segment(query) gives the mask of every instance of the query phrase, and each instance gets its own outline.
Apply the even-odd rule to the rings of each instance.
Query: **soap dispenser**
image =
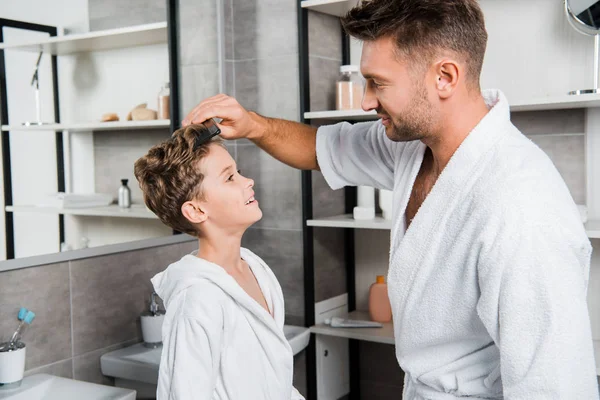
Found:
[[[165,313],[159,309],[156,299],[157,294],[154,291],[151,296],[149,311],[144,312],[141,316],[141,324],[144,346],[150,348],[156,348],[162,345],[162,326],[164,319]]]
[[[372,321],[381,322],[390,322],[392,319],[392,314],[390,302],[388,295],[388,287],[385,281],[385,277],[380,275],[376,276],[376,282],[371,285],[369,295],[369,311]]]

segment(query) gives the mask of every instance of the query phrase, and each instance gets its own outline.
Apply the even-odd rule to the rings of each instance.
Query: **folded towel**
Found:
[[[104,193],[99,193],[79,194],[58,192],[43,198],[37,206],[40,207],[74,208],[84,208],[105,206],[110,205],[113,201],[112,195]]]

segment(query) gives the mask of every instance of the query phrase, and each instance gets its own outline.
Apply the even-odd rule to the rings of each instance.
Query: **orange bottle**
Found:
[[[388,287],[385,281],[385,277],[380,275],[376,277],[376,282],[371,285],[369,295],[369,312],[372,320],[378,322],[390,322],[392,319],[392,315],[391,306],[388,295]]]

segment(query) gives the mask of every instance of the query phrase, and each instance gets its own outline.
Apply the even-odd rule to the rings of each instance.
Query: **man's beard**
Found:
[[[417,88],[414,96],[409,105],[405,108],[405,112],[400,116],[393,116],[389,114],[382,109],[377,110],[380,115],[382,114],[390,117],[390,124],[386,129],[388,136],[391,140],[401,142],[419,140],[430,135],[433,128],[433,108],[427,97],[425,87],[421,86]]]

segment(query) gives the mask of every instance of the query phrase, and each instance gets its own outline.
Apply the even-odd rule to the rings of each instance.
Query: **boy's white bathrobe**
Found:
[[[293,356],[291,348],[283,333],[284,315],[284,301],[281,288],[275,276],[264,261],[247,249],[241,248],[241,257],[248,263],[258,282],[273,316],[248,295],[222,267],[197,257],[193,253],[185,256],[154,277],[152,283],[157,293],[165,303],[166,313],[162,331],[163,347],[159,372],[157,400],[247,400],[251,399],[278,400],[287,399],[304,400],[292,385],[293,371]]]
[[[500,91],[484,91],[484,97],[491,110],[463,142],[441,174],[407,231],[405,209],[426,148],[422,142],[393,142],[386,137],[385,129],[380,122],[351,125],[344,123],[319,128],[317,139],[317,158],[323,174],[333,189],[349,185],[365,185],[394,190],[393,222],[388,280],[393,316],[397,359],[405,374],[404,399],[448,400],[463,397],[471,399],[573,400],[598,398],[591,333],[586,298],[591,248],[577,209],[561,177],[547,156],[511,124],[507,100]]]

